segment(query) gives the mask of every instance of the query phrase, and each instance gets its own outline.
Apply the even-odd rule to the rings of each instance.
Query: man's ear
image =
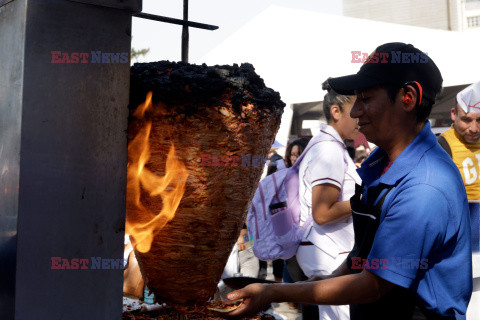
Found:
[[[333,104],[330,108],[330,112],[332,117],[335,121],[339,121],[341,117],[341,111],[339,106],[335,104]]]
[[[455,106],[454,108],[451,108],[451,119],[454,123],[457,115]]]
[[[405,111],[410,112],[414,111],[417,105],[419,97],[415,88],[411,85],[408,85],[403,88],[404,93],[402,99],[403,99],[404,109]]]

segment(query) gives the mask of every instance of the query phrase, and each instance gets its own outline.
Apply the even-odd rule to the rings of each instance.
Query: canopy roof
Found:
[[[257,72],[265,80],[266,85],[280,92],[283,101],[289,104],[322,101],[326,92],[321,89],[321,85],[327,78],[356,73],[362,63],[352,63],[352,51],[358,51],[369,54],[379,45],[388,42],[404,42],[412,44],[429,55],[435,62],[442,73],[445,87],[455,86],[460,89],[466,85],[480,80],[480,41],[475,41],[479,34],[439,30],[374,21],[275,6],[271,6],[251,20],[196,63],[225,64],[248,62],[253,64]],[[283,143],[287,143],[293,111],[287,107],[277,139]],[[450,90],[445,101],[453,101],[453,94]],[[442,109],[448,110],[449,106],[445,105]]]
[[[201,62],[209,64],[227,64],[247,62],[252,63],[258,72],[265,80],[267,85],[280,92],[285,102],[293,103],[323,100],[325,92],[321,90],[321,83],[329,77],[341,76],[357,72],[362,63],[352,63],[352,51],[371,53],[379,44],[396,41],[411,43],[429,55],[435,62],[441,71],[444,79],[444,86],[461,85],[478,81],[480,77],[480,43],[474,33],[465,33],[417,27],[346,17],[275,6],[271,6],[257,16],[204,56]]]

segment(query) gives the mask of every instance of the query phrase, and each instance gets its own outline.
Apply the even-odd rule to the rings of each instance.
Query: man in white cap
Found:
[[[439,143],[452,158],[461,173],[467,192],[467,196],[469,200],[480,200],[480,81],[469,86],[457,94],[456,99],[456,106],[451,109],[451,118],[454,122],[451,128],[443,133],[438,139]]]

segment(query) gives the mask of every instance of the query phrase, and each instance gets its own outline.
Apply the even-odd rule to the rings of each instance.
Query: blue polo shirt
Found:
[[[469,210],[465,188],[460,173],[450,157],[439,145],[428,121],[422,130],[402,152],[384,175],[380,175],[387,159],[386,151],[378,148],[365,160],[358,172],[365,185],[362,201],[374,205],[385,191],[375,199],[367,199],[367,189],[382,184],[389,186],[396,185],[386,197],[382,209],[380,224],[375,236],[372,248],[364,268],[390,282],[416,292],[419,301],[428,309],[445,316],[449,315],[454,319],[464,319],[472,291],[472,261],[471,252]]]

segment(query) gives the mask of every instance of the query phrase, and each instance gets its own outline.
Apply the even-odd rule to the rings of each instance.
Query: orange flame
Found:
[[[138,251],[144,253],[149,251],[154,237],[167,223],[173,219],[185,191],[185,186],[188,175],[188,172],[184,164],[176,158],[174,145],[171,146],[167,157],[166,164],[165,175],[160,177],[145,167],[151,156],[149,140],[152,125],[152,121],[147,121],[136,136],[129,144],[128,148],[129,160],[127,172],[127,201],[129,201],[129,205],[135,207],[135,215],[137,214],[147,218],[148,222],[144,223],[136,222],[132,214],[127,211],[126,234],[132,235],[134,239],[135,247]],[[161,210],[157,215],[143,205],[141,199],[141,189],[147,192],[152,197],[160,196],[163,205]],[[142,119],[148,109],[152,107],[152,93],[148,92],[146,101],[140,105],[132,115],[138,118]]]

